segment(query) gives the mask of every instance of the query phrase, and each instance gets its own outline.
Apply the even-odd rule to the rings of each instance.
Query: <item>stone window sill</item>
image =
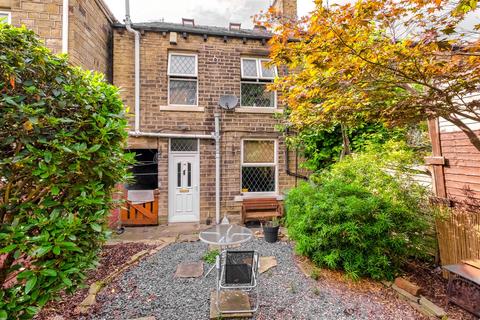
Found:
[[[160,111],[172,111],[191,112],[204,112],[205,108],[204,107],[194,106],[160,106]]]
[[[283,109],[272,108],[262,107],[237,107],[236,109],[235,107],[235,112],[244,113],[261,113],[270,114],[279,113],[283,113]]]
[[[278,201],[284,200],[284,196],[279,194],[273,194],[263,193],[261,194],[248,194],[238,195],[234,197],[234,201],[237,202],[241,202],[245,199],[265,198],[276,198],[276,200],[280,200]]]

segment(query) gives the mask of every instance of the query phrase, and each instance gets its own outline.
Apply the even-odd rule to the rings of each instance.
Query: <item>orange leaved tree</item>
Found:
[[[480,121],[480,42],[478,38],[478,26],[468,25],[469,12],[476,10],[477,1],[417,0],[361,0],[344,5],[330,5],[321,1],[316,1],[316,9],[310,16],[297,21],[277,20],[273,11],[263,16],[265,24],[272,29],[274,35],[270,42],[273,63],[285,66],[290,72],[276,81],[273,88],[282,92],[284,101],[289,107],[289,122],[298,129],[306,127],[339,123],[354,124],[359,121],[378,120],[390,125],[414,123],[428,118],[443,117],[460,128],[469,138],[474,146],[480,150],[480,139],[465,123],[470,120]]]

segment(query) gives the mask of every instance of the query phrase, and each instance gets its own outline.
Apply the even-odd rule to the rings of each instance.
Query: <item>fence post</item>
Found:
[[[441,202],[445,202],[448,204],[445,180],[444,170],[445,160],[442,154],[441,142],[438,118],[433,119],[428,119],[428,126],[430,138],[432,145],[432,156],[425,158],[426,165],[432,165],[433,180],[434,190],[437,201]]]

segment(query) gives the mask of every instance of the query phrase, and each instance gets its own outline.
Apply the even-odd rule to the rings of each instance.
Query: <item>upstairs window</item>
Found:
[[[10,24],[11,22],[11,13],[7,11],[0,11],[0,23],[6,23]]]
[[[169,83],[168,96],[168,104],[176,106],[197,106],[198,95],[197,62],[197,54],[175,53],[170,53],[168,61],[168,78]]]
[[[267,85],[273,82],[276,75],[276,68],[268,66],[270,60],[259,58],[241,58],[241,92],[240,107],[257,107],[276,108],[276,92],[267,91]]]

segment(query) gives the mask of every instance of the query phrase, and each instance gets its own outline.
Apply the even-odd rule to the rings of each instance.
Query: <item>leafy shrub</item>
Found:
[[[102,75],[84,71],[70,66],[66,57],[54,55],[43,46],[32,31],[0,23],[0,147],[0,319],[29,319],[49,300],[55,297],[61,290],[72,291],[82,283],[86,270],[95,266],[98,251],[108,234],[105,223],[112,205],[111,195],[115,184],[124,180],[132,157],[123,153],[127,123],[122,102],[115,87],[106,83]]]
[[[209,250],[202,258],[206,263],[211,264],[215,263],[216,259],[217,256],[220,255],[220,251],[216,249],[212,249],[214,250]]]
[[[290,191],[286,199],[286,224],[289,235],[296,243],[296,251],[309,257],[318,265],[334,269],[343,269],[352,278],[367,276],[376,279],[393,278],[407,258],[423,256],[429,244],[425,235],[428,230],[428,222],[429,209],[426,205],[426,190],[412,181],[406,171],[412,155],[395,145],[387,147],[383,154],[369,152],[352,156],[332,166],[330,170],[313,177],[310,183],[305,183]],[[386,173],[385,168],[395,169],[394,173]]]
[[[340,125],[336,125],[328,128],[304,128],[299,132],[288,138],[289,145],[297,147],[306,161],[302,165],[308,169],[314,171],[325,169],[340,159],[340,155],[343,148],[343,140]],[[396,128],[390,129],[381,123],[359,123],[356,127],[347,127],[347,132],[350,142],[350,147],[353,152],[359,152],[364,150],[370,145],[375,144],[380,145],[389,140],[405,141],[407,138],[407,128]]]

